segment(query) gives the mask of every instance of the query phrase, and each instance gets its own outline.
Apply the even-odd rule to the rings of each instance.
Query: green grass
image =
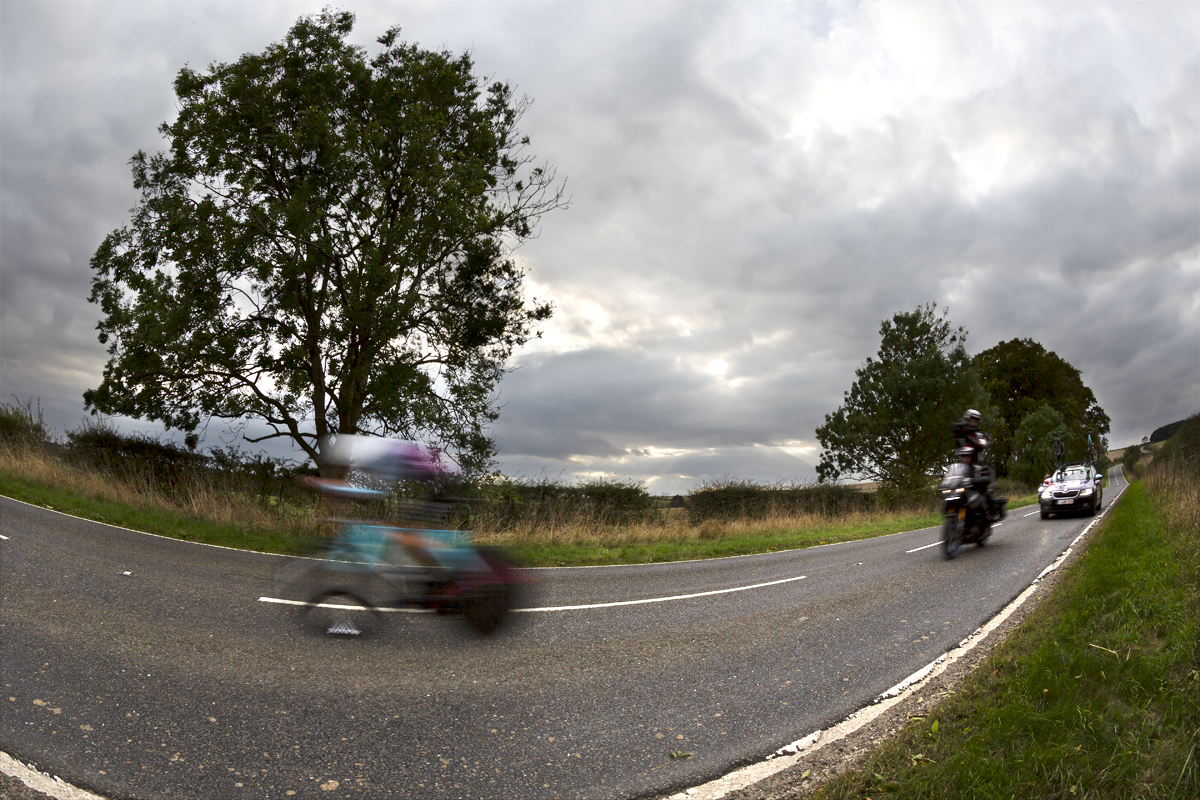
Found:
[[[223,524],[182,512],[151,509],[126,504],[110,500],[90,498],[35,482],[5,471],[0,471],[0,494],[35,505],[95,521],[183,540],[263,552],[299,555],[312,553],[318,544],[311,537],[291,535],[279,532],[260,531],[242,526]]]
[[[1157,507],[1136,483],[1126,491],[1082,557],[1033,615],[951,696],[871,755],[865,769],[836,777],[816,794],[822,798],[1167,798],[1200,797],[1200,612],[1193,560],[1179,545],[1182,532],[1169,533]]]
[[[853,541],[940,525],[940,514],[898,513],[868,523],[850,524],[835,521],[819,528],[791,531],[755,533],[715,539],[691,538],[669,539],[608,545],[602,544],[537,544],[515,543],[504,547],[519,561],[530,566],[566,566],[650,563],[723,557],[797,549],[838,542]]]

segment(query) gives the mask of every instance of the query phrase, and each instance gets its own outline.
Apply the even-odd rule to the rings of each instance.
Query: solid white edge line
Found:
[[[805,579],[804,575],[752,585],[681,595],[625,601],[567,606],[525,608],[511,609],[511,613],[552,612],[604,608],[681,600],[743,591],[777,585]],[[273,598],[264,596],[257,599],[261,602],[299,606],[310,606],[309,602]],[[417,613],[429,613],[425,610],[401,609],[397,608],[382,608],[378,611]],[[360,607],[321,603],[317,607],[328,608],[355,609]]]
[[[1038,583],[1044,575],[1061,565],[1075,546],[1107,513],[1126,488],[1124,485],[1109,504],[1027,588],[990,620],[961,642],[957,648],[940,656],[874,699],[871,703],[830,728],[816,731],[779,749],[760,762],[747,766],[714,780],[669,796],[666,800],[720,800],[729,794],[762,781],[797,764],[802,758],[856,731],[921,689],[931,680],[980,643],[1014,613],[1035,592]]]
[[[64,782],[60,778],[48,776],[26,765],[4,752],[0,751],[0,772],[19,780],[29,788],[42,793],[56,800],[105,800],[102,797]]]
[[[302,556],[295,556],[237,548],[176,538],[128,528],[122,526],[81,517],[54,509],[37,505],[4,495],[0,495],[4,499],[40,510],[85,522],[156,538],[192,545],[228,550],[238,552],[286,558],[307,558]]]

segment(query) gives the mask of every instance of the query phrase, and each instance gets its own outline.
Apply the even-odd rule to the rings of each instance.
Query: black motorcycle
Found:
[[[963,545],[973,543],[978,547],[983,547],[991,535],[992,519],[989,513],[987,498],[979,489],[980,477],[974,474],[976,467],[962,463],[955,463],[948,468],[940,487],[942,493],[944,522],[943,527],[942,548],[945,559],[954,559]],[[1002,518],[1007,499],[999,497],[996,501],[998,510],[997,518]]]

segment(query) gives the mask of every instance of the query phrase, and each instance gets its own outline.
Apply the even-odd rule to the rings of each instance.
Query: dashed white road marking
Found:
[[[2,535],[0,535],[0,540],[10,540],[9,537]]]
[[[1040,509],[1039,511],[1035,511],[1025,515],[1022,515],[1025,517],[1034,516],[1032,515],[1040,513]]]
[[[695,598],[743,591],[787,583],[806,579],[807,576],[802,575],[784,579],[739,587],[688,594],[635,600],[567,606],[545,607],[522,609],[512,609],[517,612],[542,612],[578,610],[655,603]]]
[[[336,603],[312,603],[308,601],[299,601],[265,596],[258,598],[259,602],[284,605],[357,611],[366,611],[366,607],[359,605],[348,605]],[[433,613],[432,609],[384,607],[375,607],[374,611],[382,613]]]
[[[905,551],[907,553],[912,553],[916,552],[936,546],[942,542],[936,541],[932,543],[924,546]]]
[[[806,579],[807,576],[802,575],[758,584],[688,594],[601,603],[563,606],[510,609],[513,612],[523,613],[569,611],[646,604],[673,601],[738,592],[788,583]],[[259,602],[299,606],[310,606],[309,602],[267,597],[258,598]],[[423,609],[379,608],[380,612],[429,613]],[[322,603],[317,607],[344,609],[353,609],[361,607]]]

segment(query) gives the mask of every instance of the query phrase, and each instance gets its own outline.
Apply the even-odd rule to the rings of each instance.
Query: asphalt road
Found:
[[[536,570],[540,588],[528,606],[545,610],[513,614],[515,624],[494,638],[479,638],[458,620],[423,614],[392,614],[372,638],[314,636],[297,626],[294,609],[264,601],[287,558],[184,543],[92,523],[0,498],[0,680],[0,750],[110,798],[328,798],[332,797],[619,798],[667,793],[717,777],[846,716],[962,640],[1024,589],[1090,521],[1089,517],[1039,519],[1036,506],[1012,511],[983,549],[967,548],[951,563],[941,558],[937,530],[927,529],[865,541],[747,557],[646,566]],[[1106,506],[1125,483],[1115,471]]]

